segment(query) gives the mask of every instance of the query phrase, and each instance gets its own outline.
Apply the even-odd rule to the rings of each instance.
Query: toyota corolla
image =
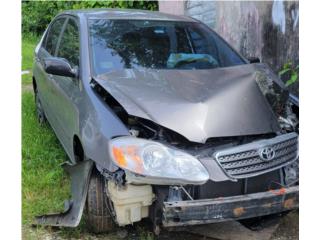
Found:
[[[39,224],[74,227],[78,225],[85,209],[89,226],[95,231],[101,232],[110,230],[117,225],[124,226],[148,218],[152,220],[156,233],[162,228],[253,218],[287,211],[298,207],[298,108],[298,99],[290,94],[280,79],[264,64],[257,59],[249,60],[243,57],[216,33],[205,25],[192,18],[138,10],[89,10],[67,11],[56,16],[48,27],[36,48],[33,70],[33,84],[38,118],[41,125],[48,121],[70,159],[62,166],[70,173],[72,199],[66,202],[64,212],[36,217]]]

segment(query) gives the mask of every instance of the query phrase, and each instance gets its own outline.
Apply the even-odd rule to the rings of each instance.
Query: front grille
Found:
[[[215,152],[213,156],[217,161],[228,176],[232,178],[245,178],[262,174],[282,167],[294,161],[298,158],[298,135],[295,133],[290,133],[275,137],[275,138],[265,140],[261,140],[247,144],[242,145]],[[267,148],[273,152],[272,159],[263,159],[261,151],[266,148]]]

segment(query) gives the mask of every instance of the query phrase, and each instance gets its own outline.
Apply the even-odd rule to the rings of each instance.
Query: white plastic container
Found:
[[[128,184],[122,188],[118,188],[114,183],[109,181],[108,184],[108,190],[111,199],[113,203],[116,214],[116,217],[119,225],[122,226],[130,224],[140,221],[143,218],[148,217],[149,213],[149,207],[152,203],[154,196],[151,185],[134,185]]]

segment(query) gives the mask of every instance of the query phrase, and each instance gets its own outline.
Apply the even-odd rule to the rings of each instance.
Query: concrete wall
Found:
[[[169,2],[172,4],[180,5],[180,8],[184,8],[184,14],[195,18],[205,23],[218,33],[243,55],[247,57],[256,56],[273,68],[278,73],[285,63],[291,62],[296,66],[299,61],[299,6],[298,2],[270,1],[199,1],[187,0],[183,1]],[[162,7],[163,2],[159,1],[160,11],[168,12],[166,7]],[[298,95],[298,86],[296,83],[291,89]]]
[[[160,12],[164,12],[177,15],[184,15],[185,10],[184,1],[182,0],[180,1],[159,1],[159,10]]]
[[[213,1],[185,1],[184,6],[185,4],[185,15],[187,15],[195,18],[205,23],[210,27],[214,29],[216,25],[216,20],[215,16],[217,15],[216,9],[217,11],[216,3]]]

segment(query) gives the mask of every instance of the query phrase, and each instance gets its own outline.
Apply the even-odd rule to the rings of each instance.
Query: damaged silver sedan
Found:
[[[265,65],[256,61],[249,61],[241,56],[213,31],[197,20],[154,12],[131,10],[82,10],[62,12],[49,25],[35,51],[35,60],[33,70],[33,83],[39,123],[49,122],[70,159],[64,166],[71,176],[72,199],[66,202],[65,212],[36,217],[38,224],[75,227],[79,224],[85,208],[89,225],[96,232],[108,231],[117,226],[124,226],[148,217],[153,222],[155,233],[162,228],[253,218],[287,211],[298,207],[298,113],[299,107],[297,98],[291,95],[278,77]]]

